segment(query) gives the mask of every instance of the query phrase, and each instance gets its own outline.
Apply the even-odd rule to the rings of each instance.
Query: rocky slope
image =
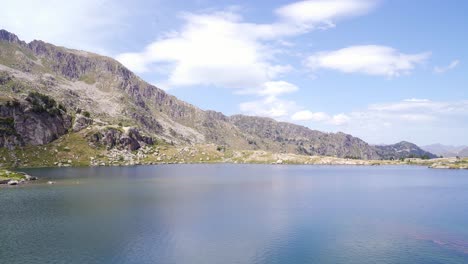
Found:
[[[379,156],[374,148],[358,138],[342,133],[325,133],[309,129],[305,127],[283,122],[278,122],[270,118],[254,117],[237,115],[230,117],[231,122],[242,131],[256,139],[252,139],[248,142],[259,149],[264,149],[276,152],[285,152],[309,155],[320,155],[353,158],[378,159]],[[270,142],[276,142],[272,145]]]
[[[23,100],[19,100],[15,98],[5,97],[0,97],[0,147],[5,147],[12,150],[15,146],[34,145],[44,145],[54,140],[67,133],[71,126],[71,116],[66,113],[63,107],[59,106],[54,100],[46,96],[41,95],[37,93],[31,93]]]
[[[368,144],[360,139],[343,133],[325,133],[289,123],[279,122],[266,118],[244,116],[240,115],[229,117],[218,112],[202,110],[175,97],[152,85],[146,83],[118,62],[110,58],[87,52],[68,49],[36,40],[26,44],[15,35],[4,30],[0,30],[0,73],[5,81],[1,84],[1,96],[25,101],[27,96],[35,91],[54,99],[59,105],[68,110],[67,114],[63,113],[63,130],[56,129],[44,140],[44,136],[20,138],[9,135],[0,146],[12,147],[40,143],[46,143],[60,136],[66,130],[77,132],[95,122],[103,130],[107,126],[134,128],[133,138],[138,144],[125,138],[132,138],[127,131],[100,132],[95,136],[85,135],[91,144],[103,145],[114,147],[119,145],[108,137],[114,137],[125,146],[134,149],[153,140],[181,146],[212,143],[232,150],[264,150],[281,153],[290,153],[310,155],[323,155],[352,158],[373,159],[400,157],[406,154],[423,153],[414,146],[410,152],[400,151],[398,147],[379,148]],[[75,119],[71,129],[68,121],[70,117]],[[88,113],[89,119],[85,118],[81,113]],[[9,119],[11,115],[5,112],[4,116]],[[22,106],[27,114],[26,106]]]
[[[437,156],[429,152],[423,150],[416,145],[409,142],[404,141],[391,145],[379,146],[375,146],[376,149],[379,156],[384,159],[393,159],[412,158],[416,158],[420,157],[426,159],[430,159],[437,158]]]

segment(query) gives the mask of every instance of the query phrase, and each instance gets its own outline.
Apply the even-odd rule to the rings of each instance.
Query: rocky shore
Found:
[[[17,185],[24,184],[30,181],[34,181],[38,179],[37,177],[29,175],[25,173],[21,172],[16,172],[3,169],[0,169],[0,185],[4,185],[13,186]]]

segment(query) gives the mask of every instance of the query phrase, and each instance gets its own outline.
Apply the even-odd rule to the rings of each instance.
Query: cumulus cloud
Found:
[[[438,66],[434,67],[433,71],[438,74],[442,74],[446,72],[456,68],[459,65],[460,61],[458,60],[453,60],[453,61],[448,64],[449,65],[443,66]]]
[[[296,110],[299,108],[294,101],[286,100],[281,99],[274,96],[270,96],[257,100],[245,102],[240,104],[240,109],[242,113],[250,115],[269,117],[277,119],[286,119],[291,112]]]
[[[191,14],[187,13],[182,15],[185,24],[181,30],[154,42],[146,47],[144,51],[133,53],[126,53],[119,55],[117,59],[134,71],[140,72],[149,71],[152,64],[169,64],[173,66],[169,74],[167,84],[175,86],[210,85],[219,87],[241,89],[257,88],[269,81],[290,70],[290,66],[272,63],[272,57],[275,52],[273,48],[263,44],[260,40],[272,36],[281,35],[281,30],[277,30],[266,25],[243,23],[237,14],[226,12],[217,12],[209,14]]]
[[[277,96],[283,94],[290,93],[294,92],[298,90],[297,86],[285,81],[271,81],[263,84],[263,86],[260,90],[256,91],[257,94],[263,96]]]
[[[309,120],[326,122],[330,124],[341,125],[362,120],[369,123],[371,118],[380,123],[386,122],[405,121],[419,121],[423,122],[457,116],[468,116],[468,100],[446,102],[442,101],[433,101],[426,99],[407,99],[397,102],[373,104],[369,105],[365,110],[351,112],[346,114],[344,113],[333,115],[327,114],[322,112],[314,113],[306,110],[300,111],[292,115],[291,119],[299,121],[309,121]],[[321,118],[314,118],[314,115],[319,113]]]
[[[445,114],[449,114],[453,115],[458,114],[464,114],[468,113],[468,101],[465,100],[453,102],[433,101],[426,99],[407,99],[400,102],[377,104],[373,104],[369,106],[369,110],[374,111],[392,113],[407,113],[418,114],[431,115],[435,116]]]
[[[371,142],[393,142],[404,139],[417,142],[424,142],[424,144],[434,142],[464,142],[466,135],[466,127],[465,125],[468,121],[468,100],[454,101],[444,101],[416,100],[405,100],[398,102],[378,104],[371,105],[366,109],[349,113],[351,119],[346,128],[347,132],[360,136]]]
[[[284,39],[311,31],[321,24],[327,23],[348,16],[362,14],[370,10],[375,1],[341,0],[332,1],[304,1],[283,6],[276,10],[278,19],[270,23],[253,23],[245,21],[238,11],[232,9],[205,13],[183,13],[179,16],[183,21],[183,25],[180,29],[161,36],[142,51],[131,52],[118,55],[117,59],[136,72],[149,72],[152,68],[168,64],[172,66],[166,82],[170,86],[188,86],[203,85],[244,90],[261,89],[269,82],[276,81],[285,73],[291,70],[291,66],[278,63],[277,56],[285,48],[291,47],[293,43],[288,42]],[[300,11],[308,11],[299,17],[295,16]]]
[[[347,124],[351,120],[349,116],[343,113],[338,114],[334,115],[330,115],[324,112],[314,112],[307,110],[302,110],[297,112],[296,112],[291,116],[291,120],[294,121],[307,121],[320,122],[337,126],[341,126]]]
[[[454,101],[433,101],[426,99],[407,99],[397,102],[374,104],[369,105],[366,109],[333,115],[320,112],[320,118],[315,118],[315,113],[305,110],[297,112],[290,118],[295,121],[314,121],[335,126],[346,127],[357,134],[361,133],[386,129],[390,127],[398,128],[404,131],[411,127],[429,125],[434,126],[435,122],[447,123],[465,122],[468,117],[468,100]]]
[[[341,18],[360,15],[367,13],[376,5],[376,1],[356,0],[307,0],[293,3],[279,8],[275,12],[283,18],[298,23],[315,25],[323,22],[326,25],[333,26],[333,21]]]
[[[314,112],[307,110],[303,110],[295,113],[291,116],[291,119],[294,121],[313,121],[318,122],[325,121],[330,119],[329,115],[323,112]]]
[[[153,72],[155,68],[168,67],[167,78],[163,82],[167,88],[199,85],[234,89],[235,94],[249,94],[258,98],[239,104],[242,113],[277,118],[285,118],[299,109],[294,101],[281,99],[279,96],[297,91],[297,86],[281,79],[294,68],[290,65],[281,63],[278,54],[285,54],[285,50],[295,45],[286,39],[320,28],[332,27],[337,20],[367,13],[376,5],[377,0],[334,0],[330,1],[310,0],[285,5],[275,10],[276,18],[272,23],[254,23],[245,21],[238,9],[231,9],[201,13],[187,12],[180,14],[182,25],[180,29],[164,34],[140,51],[124,53],[117,56],[118,60],[135,72]],[[320,119],[319,114],[315,117]]]
[[[349,123],[351,119],[348,115],[342,113],[340,114],[334,115],[328,122],[331,124],[341,126],[339,125],[343,125]]]
[[[287,116],[298,108],[293,101],[283,100],[278,96],[297,91],[298,87],[281,79],[283,75],[292,70],[292,66],[280,63],[277,57],[286,48],[292,47],[294,44],[284,39],[303,34],[325,24],[329,24],[336,19],[362,14],[370,10],[374,1],[336,0],[329,3],[322,1],[304,1],[283,6],[275,11],[279,19],[271,23],[253,23],[245,21],[237,10],[212,11],[207,13],[182,13],[180,17],[184,23],[180,29],[161,36],[141,51],[118,54],[117,59],[132,70],[139,72],[152,72],[154,68],[168,67],[167,80],[163,81],[166,87],[196,86],[200,85],[234,89],[236,94],[251,94],[259,98],[240,104],[240,109],[243,113],[278,118],[282,118]],[[300,18],[295,16],[299,9],[307,11],[308,15],[302,14]]]
[[[362,138],[368,142],[379,143],[385,142],[390,143],[400,141],[404,139],[412,141],[429,143],[434,142],[444,142],[448,141],[457,142],[463,142],[466,138],[466,125],[468,121],[468,100],[452,101],[434,101],[427,99],[421,99],[413,98],[394,102],[373,104],[369,105],[363,109],[334,115],[329,113],[318,112],[321,118],[314,118],[314,112],[304,110],[297,112],[290,117],[291,120],[315,127],[320,127],[321,129],[335,131],[343,131]],[[452,135],[449,140],[446,135]]]
[[[263,116],[279,119],[285,119],[292,111],[296,111],[298,107],[294,101],[281,99],[279,96],[285,94],[292,93],[298,90],[298,87],[290,83],[283,81],[271,81],[263,84],[260,89],[244,91],[241,93],[249,94],[253,94],[261,98],[256,100],[245,102],[240,104],[240,109],[243,114]]]
[[[320,69],[328,69],[340,71],[346,73],[359,73],[371,75],[375,75],[389,77],[396,77],[411,73],[417,65],[422,63],[428,59],[431,54],[427,52],[414,54],[408,54],[402,53],[395,49],[387,46],[369,45],[353,46],[333,51],[318,52],[308,57],[305,64],[313,71]]]

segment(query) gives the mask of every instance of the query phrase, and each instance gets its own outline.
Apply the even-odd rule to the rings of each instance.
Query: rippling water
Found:
[[[42,182],[9,188],[0,188],[0,263],[188,263],[192,264],[229,263],[409,263],[468,263],[468,171],[434,170],[418,167],[277,166],[259,165],[165,165],[159,166],[42,169],[28,170],[31,174],[41,177]],[[57,181],[55,185],[44,184],[49,180]]]

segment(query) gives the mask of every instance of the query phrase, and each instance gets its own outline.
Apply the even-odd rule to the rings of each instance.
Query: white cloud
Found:
[[[324,112],[312,112],[308,110],[303,110],[295,113],[291,116],[291,120],[296,121],[307,121],[320,122],[337,126],[340,126],[345,125],[351,121],[351,117],[343,113],[338,114],[334,115],[330,115]]]
[[[339,0],[327,1],[308,1],[295,3],[283,6],[276,10],[278,17],[277,21],[262,24],[246,22],[236,9],[198,14],[194,13],[185,13],[181,14],[183,25],[181,29],[162,36],[141,51],[126,53],[118,55],[117,59],[132,70],[139,72],[151,72],[152,68],[170,64],[172,68],[165,83],[172,87],[201,85],[246,90],[257,90],[262,89],[272,81],[277,81],[285,73],[291,70],[291,66],[278,63],[277,54],[294,45],[284,39],[290,37],[306,33],[323,24],[329,24],[333,20],[344,17],[362,14],[370,10],[376,1]],[[295,15],[299,9],[308,11],[309,15],[302,14],[299,20]]]
[[[146,58],[136,53],[123,53],[125,54],[120,54],[117,58],[120,62],[124,63],[125,66],[133,71],[141,73],[148,72],[149,70],[148,66],[146,62]]]
[[[284,119],[293,111],[297,110],[298,107],[294,101],[284,100],[278,98],[274,96],[270,96],[262,99],[246,102],[240,104],[240,109],[242,113],[250,115],[269,117],[277,119]]]
[[[13,33],[18,34],[21,39],[28,41],[35,39],[39,39],[59,45],[98,52],[106,52],[103,43],[115,36],[120,32],[123,26],[122,22],[125,15],[125,11],[119,4],[114,1],[108,0],[72,0],[68,1],[56,0],[30,1],[26,0],[6,0],[2,2],[0,10],[0,23],[1,27]]]
[[[464,114],[468,113],[468,101],[465,100],[453,102],[449,102],[433,101],[426,99],[407,99],[400,102],[379,104],[373,104],[368,107],[369,110],[374,111],[392,113],[422,113],[426,115],[433,115],[435,116],[445,114],[449,114],[453,115],[458,114]]]
[[[449,65],[443,66],[438,66],[434,67],[434,73],[441,74],[453,69],[454,69],[459,65],[460,61],[458,60],[453,60],[453,61],[448,64]]]
[[[256,93],[262,96],[277,96],[283,94],[290,93],[294,92],[298,90],[298,87],[290,83],[283,81],[272,81],[264,83],[263,88]]]
[[[366,45],[362,46],[353,46],[334,51],[319,52],[307,58],[306,64],[311,70],[326,69],[337,70],[346,73],[361,73],[371,75],[376,75],[390,77],[396,77],[401,75],[408,74],[419,64],[423,63],[430,55],[430,53],[404,54],[390,47],[374,45]]]
[[[282,7],[276,10],[277,14],[285,19],[299,23],[313,25],[321,23],[324,24],[333,25],[333,20],[345,17],[361,15],[368,12],[376,5],[376,1],[358,0],[309,0],[307,1],[302,1],[293,3]]]
[[[283,81],[271,81],[263,84],[260,89],[248,90],[242,90],[241,93],[246,94],[253,94],[260,97],[259,99],[242,103],[239,106],[241,112],[245,114],[269,117],[279,119],[285,119],[292,111],[297,111],[298,107],[294,101],[286,100],[278,98],[278,96],[289,93],[292,93],[298,90],[298,87],[290,83]]]
[[[407,102],[428,102],[431,100],[427,99],[421,99],[415,98],[411,98],[409,99],[405,99],[402,101]]]
[[[185,20],[185,24],[181,30],[154,42],[145,48],[143,52],[120,54],[117,59],[134,71],[140,72],[149,71],[151,64],[171,64],[173,67],[168,77],[167,83],[172,86],[210,85],[220,87],[240,89],[246,89],[259,88],[265,83],[279,76],[290,69],[289,65],[276,64],[271,61],[275,53],[274,49],[263,43],[260,39],[283,34],[274,28],[262,25],[243,23],[237,14],[226,12],[208,14],[185,14],[181,17]]]
[[[362,137],[368,141],[377,143],[382,142],[396,142],[404,139],[418,143],[422,142],[426,143],[456,141],[462,142],[466,141],[466,124],[468,121],[468,100],[456,101],[404,100],[397,102],[371,105],[366,109],[349,113],[350,121],[346,126],[346,131],[354,135]]]
[[[331,124],[339,126],[349,123],[351,119],[348,115],[342,113],[340,114],[334,115],[328,122]]]
[[[324,118],[319,121],[311,119],[312,112],[305,110],[298,112],[290,117],[296,121],[317,121],[313,124],[316,128],[319,124],[322,129],[335,131],[340,130],[362,138],[369,142],[379,143],[386,142],[390,143],[403,140],[418,141],[425,141],[427,143],[439,141],[443,142],[447,140],[447,134],[454,137],[449,139],[453,141],[457,140],[461,141],[465,140],[466,130],[466,125],[468,121],[468,100],[452,101],[433,101],[426,99],[411,99],[407,99],[396,102],[372,104],[361,110],[338,114],[334,115],[323,113]]]
[[[336,0],[332,5],[320,2],[310,5],[309,1],[297,3],[305,6],[313,15],[305,16],[298,20],[292,14],[297,11],[298,6],[294,4],[284,6],[276,10],[279,19],[272,23],[262,24],[246,22],[236,9],[198,14],[194,13],[184,13],[180,16],[184,22],[180,30],[174,31],[162,36],[139,52],[131,52],[118,55],[117,59],[132,70],[139,72],[152,72],[154,68],[167,67],[171,68],[164,83],[166,87],[195,86],[200,85],[235,89],[235,93],[257,95],[258,99],[240,104],[240,110],[244,113],[282,119],[298,109],[295,102],[278,98],[278,96],[297,91],[298,87],[281,79],[282,75],[292,70],[292,65],[278,63],[277,54],[284,53],[284,49],[295,45],[283,39],[306,33],[318,26],[330,24],[332,20],[348,16],[362,14],[365,10],[370,10],[371,0],[364,4],[359,4],[355,1]],[[313,10],[316,8],[325,8],[326,15]]]
[[[330,119],[329,115],[323,112],[312,112],[308,110],[303,110],[295,113],[291,116],[291,119],[294,121],[312,121],[319,122],[323,121],[328,120]]]

